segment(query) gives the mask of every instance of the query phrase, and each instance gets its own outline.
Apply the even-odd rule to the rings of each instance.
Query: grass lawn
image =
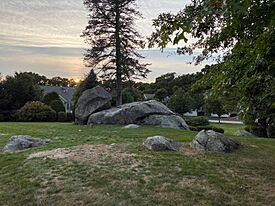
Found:
[[[196,132],[150,127],[128,130],[123,129],[119,126],[78,126],[67,123],[0,123],[0,150],[12,135],[24,134],[39,138],[47,138],[52,139],[54,143],[45,147],[32,149],[14,154],[0,154],[0,205],[15,206],[48,205],[52,206],[93,205],[139,205],[242,205],[275,205],[275,139],[266,139],[242,137],[233,137],[234,132],[242,127],[242,125],[214,125],[225,129],[225,134],[242,142],[245,146],[243,150],[231,154],[193,153],[188,150],[179,152],[151,152],[143,148],[142,143],[147,136],[162,135],[187,144],[195,137]],[[117,143],[118,147],[110,147],[111,143]]]

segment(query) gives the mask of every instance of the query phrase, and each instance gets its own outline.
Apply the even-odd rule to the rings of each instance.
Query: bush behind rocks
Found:
[[[56,119],[56,113],[52,108],[45,104],[37,101],[38,102],[28,102],[17,112],[15,116],[17,121],[38,122],[46,122],[55,121]]]
[[[210,124],[207,117],[190,117],[184,116],[184,118],[186,122],[189,126],[206,126]]]
[[[190,130],[195,131],[199,131],[199,132],[203,130],[212,130],[219,133],[224,133],[224,129],[212,126],[196,126],[198,127],[193,126],[189,126]]]

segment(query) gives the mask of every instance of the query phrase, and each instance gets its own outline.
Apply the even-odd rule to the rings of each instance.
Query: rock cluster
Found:
[[[127,125],[131,124],[146,125],[153,125],[160,126],[166,128],[171,128],[188,130],[189,129],[186,123],[183,118],[177,116],[169,109],[163,104],[159,102],[154,100],[142,102],[137,102],[126,104],[116,107],[110,108],[111,95],[101,87],[97,86],[95,88],[85,91],[78,101],[75,112],[76,122],[78,124],[86,124],[90,125],[105,124],[116,124]]]
[[[9,141],[5,146],[3,149],[3,152],[6,153],[14,153],[14,152],[30,148],[43,146],[48,144],[52,143],[52,141],[48,139],[41,139],[33,138],[30,136],[22,135],[18,135],[20,136],[12,136]]]

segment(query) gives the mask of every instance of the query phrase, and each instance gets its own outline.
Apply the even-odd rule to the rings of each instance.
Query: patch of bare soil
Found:
[[[61,159],[74,161],[91,162],[97,165],[116,164],[120,164],[127,165],[131,168],[137,167],[141,162],[136,158],[136,154],[132,154],[125,152],[125,145],[108,145],[100,144],[98,145],[83,145],[70,148],[59,148],[54,150],[46,151],[30,154],[28,159],[39,158]]]

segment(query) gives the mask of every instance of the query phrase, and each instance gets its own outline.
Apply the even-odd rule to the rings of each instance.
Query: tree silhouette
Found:
[[[117,106],[122,104],[122,82],[128,79],[146,78],[149,71],[147,68],[148,64],[139,63],[139,59],[144,58],[136,50],[143,47],[145,43],[141,40],[141,36],[134,27],[134,21],[137,17],[141,17],[141,15],[135,8],[136,4],[136,0],[84,0],[84,5],[89,9],[88,24],[82,35],[85,39],[85,42],[89,44],[91,48],[86,50],[84,57],[84,60],[87,66],[97,70],[103,80],[112,79],[116,78],[116,87],[117,93],[116,102]]]

